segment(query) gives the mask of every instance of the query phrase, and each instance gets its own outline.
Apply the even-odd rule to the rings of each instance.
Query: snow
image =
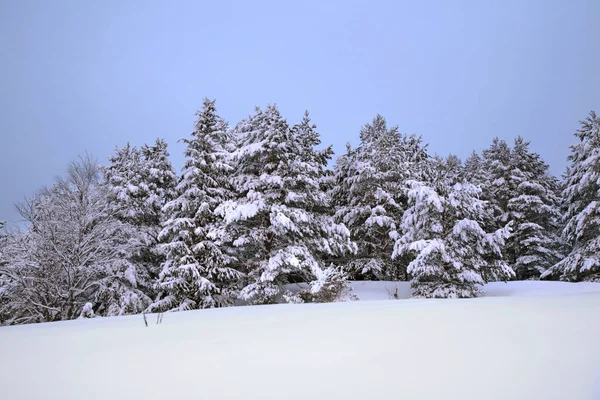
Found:
[[[260,210],[263,206],[262,201],[243,204],[238,204],[231,201],[227,201],[217,207],[215,213],[223,216],[226,223],[230,223],[236,221],[242,220],[246,220],[255,216]]]
[[[552,281],[513,281],[511,282],[494,282],[488,283],[483,286],[484,297],[521,297],[544,296],[557,296],[579,294],[600,293],[600,283],[587,282],[575,283],[571,283]],[[352,282],[353,294],[360,300],[383,300],[390,299],[390,294],[398,288],[398,295],[400,299],[409,299],[412,292],[410,286],[410,282],[381,282],[363,281],[361,282]]]
[[[488,284],[483,288],[488,297],[457,300],[389,300],[388,290],[398,289],[400,297],[408,297],[410,290],[406,282],[354,282],[355,293],[362,301],[339,303],[237,307],[165,314],[161,324],[156,324],[156,315],[149,315],[147,329],[141,315],[90,319],[0,328],[0,399],[126,399],[130,400],[171,399],[346,399],[569,399],[597,399],[600,395],[600,317],[600,284],[526,281]]]

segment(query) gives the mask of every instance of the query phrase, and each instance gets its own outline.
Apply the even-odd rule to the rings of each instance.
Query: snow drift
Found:
[[[600,397],[600,284],[573,284],[553,282],[516,282],[487,285],[484,289],[489,297],[457,300],[385,300],[396,286],[401,297],[411,294],[407,284],[393,282],[357,282],[355,293],[362,301],[340,303],[238,307],[165,314],[162,324],[156,325],[155,316],[149,316],[149,328],[145,327],[141,316],[101,318],[0,328],[0,399],[145,399],[447,399],[596,399]]]

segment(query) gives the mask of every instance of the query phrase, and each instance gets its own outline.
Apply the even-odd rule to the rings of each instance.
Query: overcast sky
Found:
[[[510,141],[522,134],[551,166],[552,173],[562,174],[573,132],[592,109],[600,109],[600,0],[402,1],[282,1],[115,1],[62,1],[0,0],[0,219],[17,220],[13,204],[62,173],[68,162],[87,150],[103,163],[117,145],[147,143],[160,136],[167,140],[176,169],[183,164],[182,147],[176,140],[191,133],[195,112],[204,97],[216,98],[220,114],[233,123],[253,112],[253,107],[276,103],[290,123],[298,121],[308,108],[325,144],[333,144],[337,153],[343,152],[346,141],[357,144],[359,128],[379,113],[403,132],[422,134],[432,153],[465,155],[488,146],[495,135]]]

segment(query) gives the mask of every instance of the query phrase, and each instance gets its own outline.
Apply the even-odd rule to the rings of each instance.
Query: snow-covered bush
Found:
[[[352,288],[348,281],[348,274],[344,272],[342,268],[331,266],[324,270],[317,280],[311,282],[308,287],[300,292],[301,299],[305,302],[311,302],[322,303],[342,301],[353,299],[352,292]]]
[[[81,311],[80,318],[92,318],[96,315],[94,315],[93,307],[92,303],[87,302],[83,307]]]

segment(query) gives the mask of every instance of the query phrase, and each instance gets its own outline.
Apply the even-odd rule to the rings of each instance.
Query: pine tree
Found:
[[[510,177],[510,173],[511,149],[505,141],[495,137],[491,146],[483,151],[483,167],[485,171],[485,181],[482,186],[482,198],[486,200],[491,208],[493,217],[491,223],[487,228],[491,230],[498,229],[506,225],[509,221],[508,202],[515,195],[514,186]]]
[[[483,187],[488,181],[486,177],[485,171],[482,158],[477,152],[473,151],[469,157],[465,161],[463,171],[464,171],[463,175],[464,179],[473,184],[477,186]]]
[[[165,260],[158,248],[159,242],[158,237],[164,218],[162,208],[165,203],[173,198],[176,179],[173,168],[168,158],[167,143],[158,138],[153,146],[145,145],[139,150],[128,143],[123,149],[117,148],[114,156],[109,158],[110,164],[102,169],[112,214],[122,223],[127,239],[127,244],[124,248],[124,258],[130,266],[132,284],[144,291],[149,297],[154,298],[156,294],[153,288],[160,271],[160,264]]]
[[[346,283],[347,273],[341,268],[337,268],[332,265],[339,256],[356,254],[356,245],[349,240],[349,232],[344,224],[335,224],[332,217],[332,201],[327,189],[327,180],[330,176],[326,168],[333,154],[331,146],[321,150],[315,150],[321,143],[320,136],[306,111],[302,121],[291,128],[290,136],[296,144],[297,152],[292,148],[292,152],[296,152],[294,161],[291,166],[287,180],[289,189],[295,192],[294,196],[301,194],[303,202],[290,202],[291,205],[303,206],[310,214],[313,219],[311,228],[317,232],[316,236],[305,237],[304,242],[310,252],[316,255],[322,265],[318,268],[322,271],[321,275],[314,277],[304,275],[304,281],[317,278],[311,282],[310,290],[301,293],[304,300],[320,302],[330,302],[346,296],[349,292],[349,288]]]
[[[109,165],[101,168],[104,179],[104,186],[106,190],[109,210],[110,214],[120,222],[124,242],[120,248],[123,261],[127,263],[127,276],[131,285],[142,290],[147,296],[143,309],[147,306],[150,300],[152,283],[149,276],[149,272],[135,261],[136,256],[142,251],[143,241],[137,225],[145,211],[144,203],[140,199],[140,189],[143,180],[142,171],[142,161],[140,151],[128,143],[122,148],[115,148],[115,154],[109,158]]]
[[[480,286],[486,282],[486,275],[505,280],[515,275],[501,257],[501,247],[508,233],[506,228],[500,229],[492,233],[486,233],[480,225],[485,213],[485,203],[479,199],[480,189],[466,182],[456,184],[450,187],[443,183],[434,186],[416,181],[409,181],[410,188],[408,192],[410,208],[404,213],[401,224],[402,236],[396,241],[393,257],[409,255],[412,259],[408,267],[414,297],[453,298],[475,297],[481,293]]]
[[[325,298],[333,291],[344,292],[344,274],[338,269],[326,267],[323,261],[326,257],[348,250],[353,250],[347,229],[342,225],[334,224],[326,214],[328,208],[328,199],[321,189],[321,181],[325,175],[324,168],[331,155],[331,148],[316,152],[314,147],[320,143],[318,134],[310,123],[307,114],[299,125],[290,128],[275,106],[269,106],[264,110],[256,109],[255,114],[237,126],[241,146],[232,155],[236,169],[232,181],[235,193],[234,198],[218,207],[218,212],[224,217],[239,267],[248,273],[248,283],[241,292],[242,299],[254,304],[273,303],[283,299],[289,302],[297,302],[303,299],[317,300]],[[309,281],[309,291],[302,294],[293,294],[285,285],[296,280]]]
[[[177,197],[162,208],[168,217],[159,238],[165,243],[161,246],[166,256],[159,278],[158,286],[162,293],[159,300],[151,305],[150,310],[183,310],[227,306],[232,304],[236,297],[236,286],[241,274],[231,266],[233,259],[222,250],[222,220],[213,213],[217,206],[229,199],[231,190],[228,180],[231,170],[225,148],[228,133],[221,130],[226,126],[217,115],[214,100],[204,99],[202,110],[197,112],[197,120],[190,138],[182,139],[187,146],[185,151],[186,161],[179,182],[176,187]]]
[[[165,261],[165,257],[160,246],[159,236],[167,217],[162,208],[176,196],[177,177],[170,161],[167,143],[161,139],[157,139],[153,146],[143,145],[141,151],[143,166],[141,173],[143,178],[138,197],[142,204],[143,212],[139,213],[135,224],[140,232],[141,244],[139,252],[136,256],[136,261],[145,267],[149,274],[149,281],[155,284],[161,270],[161,265]],[[153,297],[157,294],[153,292]]]
[[[555,179],[548,174],[548,165],[543,162],[538,154],[529,151],[529,142],[518,136],[511,151],[510,174],[514,194],[508,203],[509,219],[512,223],[512,231],[511,236],[507,241],[505,252],[508,262],[512,265],[518,279],[539,278],[540,274],[557,262],[562,258],[559,251],[560,243],[558,235],[558,221],[560,217],[559,200],[556,195],[557,183]]]
[[[139,150],[128,143],[122,148],[115,147],[115,154],[109,158],[109,165],[101,168],[108,192],[114,215],[122,220],[134,220],[140,211],[139,204],[135,203],[135,198],[139,189],[139,184],[142,179],[140,172],[142,160]]]
[[[459,157],[455,155],[450,155],[445,158],[438,156],[433,156],[429,161],[430,167],[427,171],[428,175],[428,181],[435,182],[440,185],[446,185],[451,186],[458,182],[462,181],[465,174],[462,163]]]
[[[371,123],[364,126],[360,132],[361,144],[355,149],[348,148],[347,154],[338,158],[333,178],[335,183],[332,193],[336,210],[336,220],[345,224],[350,230],[352,240],[356,242],[358,247],[358,254],[347,262],[355,278],[365,279],[399,280],[406,277],[406,259],[392,259],[393,246],[397,236],[397,223],[406,207],[406,196],[404,184],[408,178],[422,178],[421,165],[428,157],[419,137],[399,134],[397,127],[388,128],[385,119],[378,114]]]
[[[581,126],[575,134],[579,142],[570,147],[571,151],[569,158],[570,164],[565,175],[563,194],[566,211],[564,218],[566,225],[563,231],[563,237],[572,249],[567,257],[542,274],[542,278],[559,276],[561,280],[572,281],[600,281],[600,120],[593,111],[586,119],[580,122]]]

